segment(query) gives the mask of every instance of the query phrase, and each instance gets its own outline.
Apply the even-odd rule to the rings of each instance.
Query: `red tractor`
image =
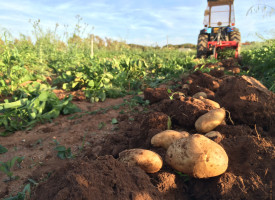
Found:
[[[205,28],[201,30],[198,38],[197,51],[197,58],[206,58],[211,55],[214,55],[217,59],[219,49],[222,50],[226,48],[230,48],[235,49],[235,58],[239,58],[238,57],[240,53],[241,43],[241,36],[239,30],[235,26],[235,22],[234,5],[233,7],[234,0],[208,0],[208,6],[205,12],[204,26]]]

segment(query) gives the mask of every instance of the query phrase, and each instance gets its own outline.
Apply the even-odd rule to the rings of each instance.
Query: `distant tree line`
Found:
[[[29,46],[40,45],[53,44],[57,46],[60,50],[65,48],[68,46],[76,46],[79,48],[86,48],[84,49],[90,48],[91,42],[91,38],[93,37],[87,37],[83,38],[76,34],[74,34],[65,41],[58,38],[59,37],[54,37],[54,35],[50,33],[47,33],[42,36],[37,38],[36,38],[34,42],[31,37],[21,34],[19,38],[14,39],[13,42],[15,44],[25,44],[22,46],[31,47]],[[139,49],[144,51],[152,49],[184,49],[182,48],[191,49],[195,49],[196,45],[190,43],[174,45],[170,44],[161,47],[157,45],[155,46],[149,46],[137,44],[127,43],[126,41],[122,40],[117,40],[109,38],[108,37],[102,38],[99,36],[95,35],[93,38],[93,46],[95,50],[100,49],[112,50],[131,49]],[[0,38],[0,45],[3,45],[5,43],[3,39]]]

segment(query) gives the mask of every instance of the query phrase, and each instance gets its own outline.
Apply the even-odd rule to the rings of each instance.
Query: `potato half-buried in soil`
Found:
[[[213,107],[217,109],[220,108],[220,104],[212,100],[203,98],[204,97],[200,96],[199,99],[204,102],[204,103]]]
[[[166,161],[170,166],[176,170],[192,176],[196,178],[208,178],[217,176],[223,174],[227,170],[228,164],[228,157],[224,149],[220,145],[216,143],[204,136],[199,134],[195,134],[187,138],[183,138],[174,142],[168,149],[166,155]]]
[[[199,92],[195,94],[194,93],[193,98],[201,98],[199,97],[207,98],[207,94],[204,92]]]
[[[172,130],[168,130],[161,132],[152,137],[151,142],[152,145],[156,147],[162,147],[166,149],[175,141],[182,138],[189,137],[189,133],[184,131],[182,132],[180,132]]]
[[[212,131],[204,135],[206,136],[206,137],[216,142],[216,143],[220,143],[222,141],[223,137],[220,132],[216,131]]]
[[[221,124],[225,118],[226,114],[225,109],[223,108],[219,108],[221,109],[217,109],[211,110],[207,113],[199,117],[197,121],[195,123],[195,127],[197,131],[203,133],[207,133],[211,131]]]
[[[131,150],[126,150],[120,153],[119,152],[119,156],[118,160],[122,162],[126,163],[130,166],[138,166],[146,172],[149,173],[155,173],[159,171],[162,167],[163,163],[162,158],[156,153],[148,150],[140,149],[129,149]]]

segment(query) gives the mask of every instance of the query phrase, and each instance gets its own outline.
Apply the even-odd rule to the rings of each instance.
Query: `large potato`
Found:
[[[120,161],[128,164],[128,166],[138,166],[148,173],[153,173],[157,172],[162,168],[163,162],[161,157],[156,153],[148,150],[140,149],[129,149],[131,150],[126,150],[120,153],[119,152],[119,156],[118,160]]]
[[[199,117],[195,123],[195,127],[197,131],[203,133],[207,133],[211,131],[221,124],[225,118],[226,114],[225,110],[224,108],[220,108],[218,109],[210,110],[209,112]]]
[[[166,149],[175,141],[182,138],[190,136],[189,135],[189,133],[184,131],[180,132],[172,130],[168,130],[161,132],[152,137],[151,142],[152,145],[156,147],[162,147]]]
[[[228,166],[228,157],[224,149],[220,145],[216,143],[204,136],[199,134],[195,134],[185,138],[180,139],[171,144],[167,151],[166,156],[166,161],[170,166],[176,170],[194,177],[197,178],[205,178],[214,177],[223,174],[226,170]]]
[[[203,98],[204,97],[200,96],[199,99],[205,103],[205,104],[213,107],[217,109],[217,108],[221,108],[220,107],[219,103],[216,102],[212,100]]]

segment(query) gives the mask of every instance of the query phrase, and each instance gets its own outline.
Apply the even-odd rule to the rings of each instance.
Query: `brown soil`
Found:
[[[220,87],[216,94],[216,100],[228,110],[230,111],[233,121],[239,124],[246,124],[250,126],[256,125],[265,129],[263,130],[270,130],[273,125],[274,128],[275,120],[275,94],[267,90],[260,82],[255,79],[251,77],[244,76],[238,77],[233,77],[229,76],[222,79],[223,82]]]
[[[40,169],[41,174],[48,173],[57,168],[62,162],[57,156],[57,151],[55,150],[56,144],[55,140],[61,145],[71,149],[73,154],[77,157],[82,155],[81,147],[87,148],[92,144],[88,141],[96,141],[100,142],[105,135],[117,133],[117,124],[111,124],[112,118],[118,118],[121,110],[127,111],[127,107],[124,106],[117,110],[111,109],[105,113],[101,112],[95,115],[84,115],[76,114],[69,116],[60,116],[51,123],[41,124],[31,130],[19,131],[7,137],[0,137],[0,144],[8,149],[8,152],[4,154],[0,154],[0,161],[5,162],[16,156],[23,156],[24,160],[20,167],[16,166],[12,170],[15,176],[19,176],[20,180],[12,181],[3,184],[3,180],[7,179],[6,175],[0,171],[0,200],[7,195],[13,195],[22,190],[25,182],[28,178],[35,170]],[[87,102],[73,101],[83,112],[88,111],[93,111],[109,107],[121,105],[125,99],[132,98],[128,96],[123,99],[108,99],[104,102],[96,103],[92,104]],[[69,120],[68,117],[75,117]]]
[[[185,128],[193,128],[196,120],[199,119],[197,118],[213,108],[206,104],[200,100],[190,97],[181,97],[183,98],[172,100],[164,100],[162,101],[158,104],[153,106],[155,109],[164,113],[171,117],[172,121],[176,124],[181,126]]]
[[[212,75],[197,72],[187,77],[183,78],[182,83],[190,86],[185,92],[186,97],[176,96],[173,100],[167,99],[166,95],[159,95],[156,101],[152,101],[147,112],[137,109],[138,113],[128,112],[120,116],[119,110],[110,109],[107,113],[85,116],[69,121],[66,116],[61,116],[52,123],[39,125],[30,131],[19,131],[8,138],[0,138],[0,144],[9,148],[9,152],[0,156],[1,160],[6,161],[16,155],[26,156],[21,169],[15,169],[15,174],[20,176],[21,180],[0,185],[0,197],[6,197],[10,194],[20,191],[19,185],[30,178],[39,182],[39,186],[32,188],[32,199],[147,199],[183,200],[196,199],[210,200],[215,199],[230,200],[235,199],[252,200],[262,199],[267,200],[272,198],[272,184],[274,173],[272,162],[275,158],[274,137],[274,128],[275,96],[254,79],[243,76],[227,76],[213,71]],[[172,128],[179,131],[184,130],[192,134],[196,132],[194,125],[197,118],[213,108],[190,96],[201,91],[208,91],[211,97],[230,112],[231,121],[227,115],[227,125],[220,125],[215,130],[220,132],[224,138],[220,143],[228,154],[229,164],[227,172],[219,176],[207,179],[197,179],[180,174],[168,166],[165,161],[163,167],[159,172],[152,174],[147,174],[138,168],[126,166],[115,159],[122,150],[136,148],[143,148],[157,152],[164,160],[166,151],[161,148],[155,148],[150,145],[151,138],[156,134],[166,129],[169,117],[172,119]],[[74,160],[61,162],[56,156],[52,142],[54,136],[61,144],[71,148],[79,156]],[[83,102],[74,102],[84,110],[92,110],[99,108],[122,103],[123,99],[109,100],[103,103],[93,104]],[[119,125],[112,125],[110,122],[112,118],[118,118]],[[83,152],[79,150],[85,134],[85,147]],[[101,121],[107,124],[102,130],[97,129]],[[145,98],[153,99],[150,95],[158,90],[150,90]],[[43,145],[34,143],[42,137]],[[17,146],[17,151],[10,150]],[[1,173],[0,178],[5,178]]]
[[[137,167],[129,167],[118,161],[111,156],[106,156],[104,157],[100,157],[96,160],[92,161],[87,160],[85,161],[68,163],[66,166],[54,173],[54,175],[45,183],[39,185],[31,199],[36,200],[68,200],[83,199],[87,200],[100,199],[110,200],[117,199],[150,200],[158,200],[162,199],[161,193],[152,185],[148,176],[144,171]]]
[[[150,103],[155,103],[161,101],[163,99],[169,99],[169,95],[167,91],[167,88],[158,88],[154,89],[152,88],[148,88],[144,90],[144,97],[145,99],[150,101]]]

